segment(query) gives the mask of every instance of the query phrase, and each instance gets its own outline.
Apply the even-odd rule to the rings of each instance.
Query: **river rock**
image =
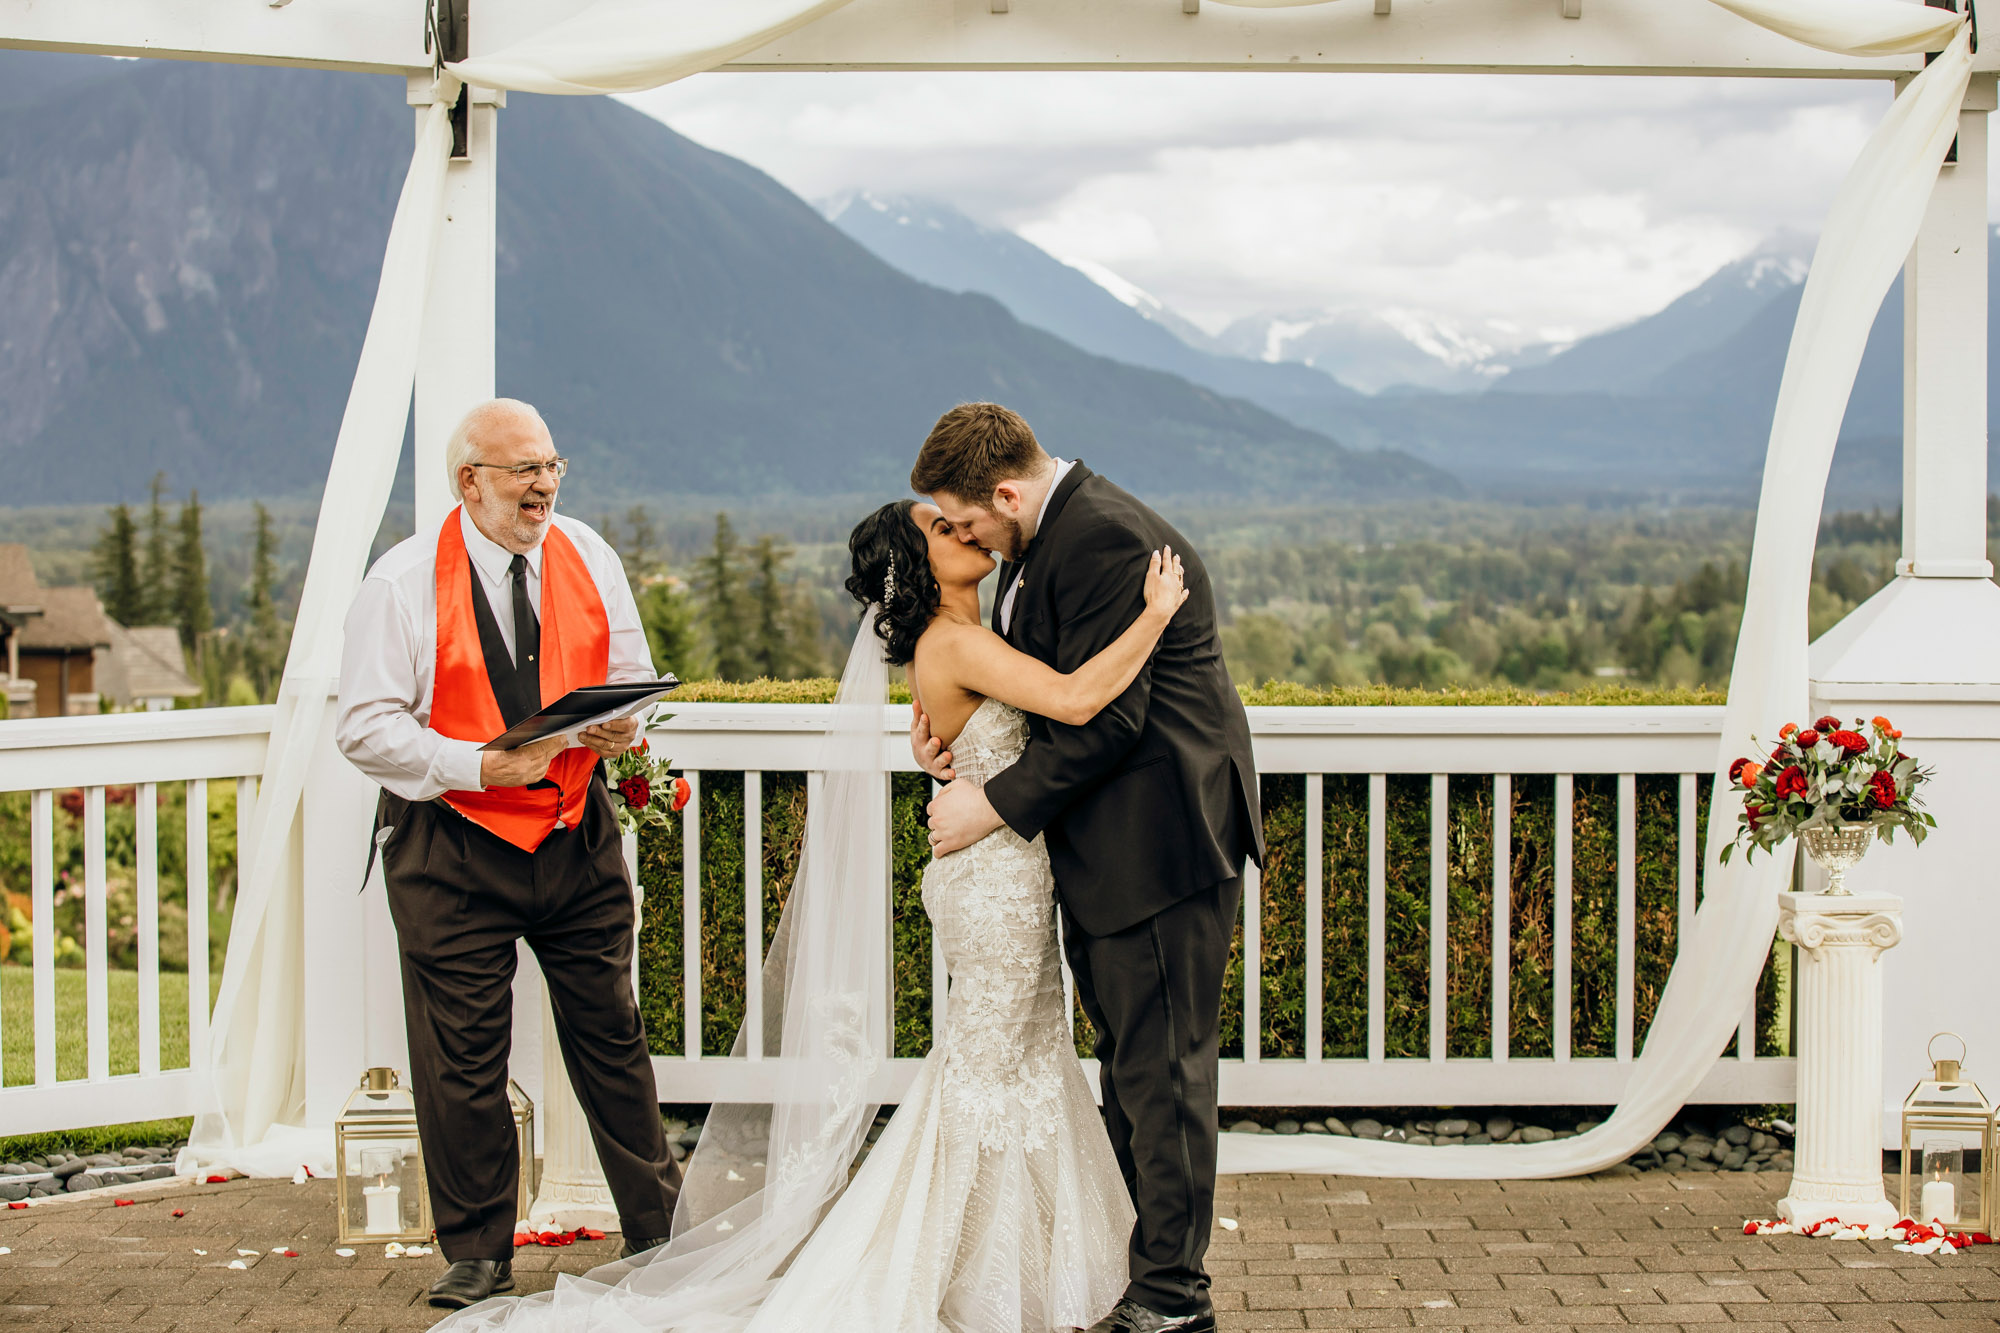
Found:
[[[172,1178],[175,1174],[173,1166],[168,1163],[152,1163],[144,1166],[137,1174],[136,1179],[144,1181]]]
[[[1437,1146],[1461,1146],[1465,1141],[1465,1136],[1440,1134],[1433,1136],[1432,1142]]]
[[[1467,1146],[1483,1146],[1493,1143],[1492,1137],[1484,1133],[1475,1133],[1466,1137],[1464,1141]]]
[[[1295,1135],[1301,1132],[1302,1126],[1300,1122],[1294,1119],[1284,1118],[1277,1121],[1273,1127],[1275,1133],[1282,1135]]]
[[[67,1160],[51,1168],[51,1174],[57,1181],[65,1181],[87,1170],[85,1163],[80,1160]]]
[[[1753,1132],[1748,1126],[1739,1123],[1724,1130],[1720,1137],[1732,1146],[1746,1146],[1750,1143]]]
[[[1739,1146],[1731,1149],[1720,1165],[1724,1168],[1722,1169],[1733,1170],[1741,1169],[1748,1160],[1748,1153],[1746,1148]]]
[[[0,1201],[13,1202],[25,1200],[30,1194],[32,1187],[30,1183],[22,1181],[8,1181],[0,1184]]]
[[[1409,1132],[1431,1135],[1437,1131],[1435,1122],[1424,1120],[1425,1121],[1405,1122],[1404,1129]]]
[[[1715,1162],[1707,1158],[1691,1158],[1687,1163],[1687,1169],[1700,1173],[1707,1173],[1717,1171],[1717,1166]]]
[[[1337,1136],[1351,1136],[1355,1133],[1345,1122],[1329,1115],[1324,1122],[1328,1133]]]
[[[1686,1168],[1689,1159],[1683,1154],[1679,1152],[1664,1154],[1663,1162],[1666,1169],[1677,1170]]]
[[[1683,1141],[1681,1135],[1668,1131],[1660,1134],[1653,1141],[1652,1146],[1658,1153],[1665,1154],[1679,1150]]]
[[[1430,1145],[1434,1142],[1431,1136],[1423,1133],[1414,1133],[1409,1135],[1403,1141],[1413,1145]]]
[[[104,1181],[95,1174],[87,1171],[68,1177],[66,1187],[69,1192],[78,1192],[102,1187]]]
[[[1383,1139],[1385,1132],[1381,1123],[1371,1118],[1363,1118],[1352,1123],[1351,1131],[1353,1136],[1368,1139]]]
[[[1515,1124],[1510,1118],[1503,1116],[1489,1117],[1485,1125],[1485,1133],[1492,1141],[1507,1141],[1515,1130]]]
[[[1453,1118],[1437,1122],[1436,1135],[1462,1138],[1472,1132],[1471,1122],[1465,1119]]]
[[[1521,1141],[1530,1144],[1549,1142],[1556,1137],[1554,1132],[1544,1127],[1536,1126],[1526,1126],[1521,1129]]]

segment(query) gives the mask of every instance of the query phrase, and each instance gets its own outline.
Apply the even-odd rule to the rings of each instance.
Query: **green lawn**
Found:
[[[33,970],[27,966],[0,966],[0,1082],[8,1087],[34,1082]],[[86,973],[80,969],[60,969],[55,972],[57,1078],[67,1080],[87,1077]],[[139,978],[137,972],[115,970],[108,972],[108,1029],[111,1074],[138,1073]],[[187,977],[183,972],[160,973],[161,1068],[184,1068],[188,1062]],[[211,975],[211,1005],[221,977]]]

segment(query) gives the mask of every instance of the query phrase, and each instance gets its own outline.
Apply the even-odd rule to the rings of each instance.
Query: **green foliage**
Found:
[[[184,1118],[128,1123],[0,1138],[0,1161],[18,1161],[59,1151],[85,1156],[137,1146],[154,1146],[186,1139],[191,1132],[192,1118]]]
[[[751,637],[752,619],[741,550],[727,514],[717,513],[711,550],[696,562],[696,586],[700,595],[702,613],[716,676],[726,679],[747,679],[759,674],[755,668],[755,646]]]
[[[94,565],[97,590],[106,612],[114,621],[127,627],[145,624],[146,595],[139,568],[137,529],[128,506],[121,503],[108,511],[108,522],[95,548]]]
[[[0,967],[0,1042],[4,1043],[4,1080],[9,1087],[31,1084],[34,1076],[33,972],[22,967]],[[87,1076],[87,977],[80,971],[59,971],[55,977],[56,1021],[56,1074],[63,1081]],[[139,976],[135,970],[113,968],[106,975],[107,1058],[112,1076],[139,1072],[138,1019]],[[187,975],[162,971],[159,981],[161,1068],[188,1066],[188,1014]],[[218,974],[210,975],[210,1006],[221,981]]]
[[[289,630],[279,622],[274,593],[277,577],[276,557],[277,545],[269,511],[260,501],[254,505],[255,531],[252,570],[247,593],[248,619],[244,642],[244,667],[253,695],[251,703],[275,699],[288,645]],[[237,703],[233,679],[228,704]]]
[[[145,613],[138,623],[156,625],[174,623],[175,598],[174,593],[174,562],[172,557],[164,502],[165,472],[157,472],[151,481],[146,533],[145,557],[142,571]]]
[[[179,539],[175,550],[172,592],[174,620],[180,631],[184,651],[198,661],[202,644],[214,622],[205,551],[202,544],[201,507],[197,492],[190,491],[187,501],[182,505],[178,523]]]

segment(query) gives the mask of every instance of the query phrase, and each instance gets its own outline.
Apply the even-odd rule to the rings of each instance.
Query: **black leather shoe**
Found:
[[[625,1236],[619,1258],[629,1258],[666,1244],[669,1238],[665,1237],[653,1238]]]
[[[510,1262],[477,1259],[455,1261],[429,1289],[428,1300],[431,1307],[458,1309],[473,1305],[493,1295],[510,1291],[514,1288]]]
[[[1120,1300],[1108,1315],[1090,1327],[1087,1333],[1216,1333],[1217,1325],[1212,1311],[1184,1316],[1167,1316],[1148,1309],[1127,1298]]]

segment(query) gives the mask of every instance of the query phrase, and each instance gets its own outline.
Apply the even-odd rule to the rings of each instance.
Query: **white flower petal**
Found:
[[[350,1248],[340,1248],[335,1251],[337,1256],[345,1258],[354,1256],[356,1252]]]
[[[228,1268],[234,1270],[247,1270],[247,1265],[240,1259],[229,1261]]]
[[[718,1222],[717,1227],[718,1232],[724,1232],[733,1231],[733,1224],[726,1220]]]
[[[208,1252],[204,1249],[194,1249],[192,1252],[198,1256],[206,1256]]]
[[[296,1169],[292,1179],[293,1185],[298,1185],[306,1183],[310,1178],[310,1172],[302,1165]]]
[[[253,1249],[247,1249],[239,1248],[236,1252],[239,1256],[246,1257],[255,1257],[263,1252]]]
[[[739,1182],[744,1180],[745,1178],[733,1169],[729,1169],[726,1173],[726,1179],[730,1181]]]
[[[1217,1223],[1224,1229],[1230,1231],[1234,1231],[1238,1229],[1239,1224],[1236,1219],[1225,1217],[1217,1218]]]

